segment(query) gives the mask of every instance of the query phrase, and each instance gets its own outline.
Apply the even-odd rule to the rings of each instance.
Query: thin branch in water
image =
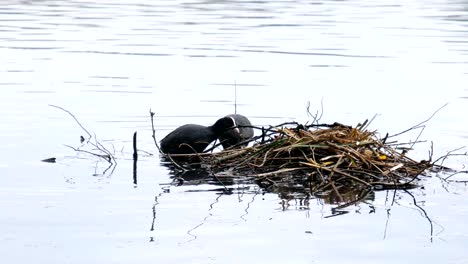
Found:
[[[310,107],[311,105],[310,101],[307,101],[306,109],[307,115],[311,118],[313,118],[313,122],[312,123],[314,122],[315,118],[314,113],[313,115],[310,111]],[[317,112],[316,114],[318,114]]]
[[[410,128],[396,134],[387,137],[389,138],[398,136],[407,132],[415,129],[420,127],[422,125],[426,123],[432,119],[438,112],[448,105],[448,103],[445,104],[434,112],[430,117],[423,121],[411,127]]]
[[[112,153],[103,145],[97,140],[97,137],[98,136],[94,135],[96,141],[95,146],[97,146],[98,150],[99,150],[105,153],[109,156],[109,159],[111,159],[115,161],[115,159]]]
[[[178,164],[171,156],[171,155],[166,154],[161,151],[160,147],[157,142],[155,134],[154,119],[155,112],[154,114],[150,108],[150,114],[152,130],[152,136],[154,143],[158,150],[160,154],[169,159],[174,166],[183,171],[189,171],[190,169],[185,168],[185,167]]]
[[[446,181],[447,181],[452,177],[458,174],[468,174],[468,170],[464,170],[466,171],[458,171],[444,178],[442,178]]]
[[[108,155],[107,154],[105,155],[94,153],[90,151],[84,150],[79,149],[69,145],[64,144],[64,146],[65,146],[72,149],[77,152],[81,152],[86,153],[91,155],[96,156],[100,158],[104,159],[109,162],[110,159]]]
[[[111,173],[110,171],[109,176],[112,175],[116,167],[116,164],[112,163],[112,160],[111,162],[110,160],[109,165],[102,173],[104,175],[106,174],[108,170],[112,168]]]
[[[428,162],[431,163],[432,161],[433,156],[434,152],[434,145],[432,141],[431,142],[430,150],[428,151],[428,155],[429,159],[428,157]]]
[[[306,111],[307,111],[307,115],[313,119],[311,123],[312,124],[318,124],[318,123],[321,119],[323,115],[323,97],[321,100],[321,109],[319,113],[318,109],[315,114],[312,114],[310,111],[310,101],[307,102]],[[320,112],[320,116],[319,114]]]
[[[447,154],[438,158],[433,162],[432,161],[432,165],[434,165],[438,162],[441,161],[439,166],[442,167],[443,167],[443,164],[448,157],[455,156],[468,156],[468,153],[463,153],[459,154],[453,153],[460,150],[466,147],[461,147],[447,152]]]
[[[69,114],[83,130],[87,133],[89,137],[88,136],[88,141],[90,140],[92,136],[91,135],[88,131],[78,120],[71,112],[61,107],[54,105],[48,105],[50,106],[61,110]]]
[[[95,134],[94,136],[96,141],[96,145],[99,150],[107,154],[108,154],[108,162],[112,164],[113,162],[115,165],[115,167],[114,165],[110,174],[111,175],[112,175],[117,165],[117,161],[112,153],[103,145],[97,140],[97,136]],[[104,171],[104,173],[107,172],[107,171],[111,166],[109,168]]]
[[[155,113],[151,111],[151,110],[150,108],[150,113],[152,129],[152,137],[154,141],[155,145],[160,153],[163,153],[160,148],[157,142],[155,134],[154,119],[154,117]]]
[[[322,118],[324,113],[324,110],[323,97],[322,97],[320,102],[321,108],[320,114],[318,118],[316,119],[317,125],[318,123]]]
[[[109,175],[112,175],[116,167],[117,163],[115,159],[107,154],[106,155],[94,153],[90,151],[75,148],[69,145],[63,145],[70,148],[77,152],[80,152],[95,156],[101,158],[105,160],[109,163],[109,166],[102,172],[102,176],[106,174],[108,170],[112,168],[112,170]],[[98,175],[97,170],[97,161],[94,175]]]
[[[424,126],[422,126],[420,131],[418,135],[412,144],[411,143],[410,149],[413,149],[414,145],[418,142],[420,137],[424,131],[426,127]]]
[[[69,114],[88,136],[86,143],[84,138],[80,135],[80,141],[81,145],[78,149],[69,145],[64,145],[70,148],[77,152],[81,152],[89,154],[106,160],[110,165],[103,172],[105,175],[109,169],[112,168],[111,175],[116,168],[117,162],[113,154],[103,145],[98,141],[96,136],[94,133],[94,142],[91,142],[92,136],[90,132],[81,124],[74,114],[67,110],[61,107],[54,105],[48,105],[61,110]],[[98,154],[90,151],[79,149],[87,144],[89,144],[104,154]],[[113,149],[115,147],[112,145]],[[114,152],[115,154],[115,149]]]

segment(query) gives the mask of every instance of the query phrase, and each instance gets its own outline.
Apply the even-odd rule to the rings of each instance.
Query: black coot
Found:
[[[205,126],[194,124],[187,124],[177,128],[160,141],[161,152],[168,154],[186,154],[199,153],[203,152],[208,145],[215,140],[228,129],[229,129],[235,126],[234,119],[227,117],[219,119],[213,126]]]
[[[253,137],[254,135],[254,131],[252,127],[251,123],[248,118],[242,115],[238,114],[230,114],[224,118],[231,118],[234,122],[234,126],[239,128],[237,129],[230,129],[226,131],[221,135],[219,139],[224,149],[236,145]],[[248,145],[246,144],[239,145],[239,147]]]

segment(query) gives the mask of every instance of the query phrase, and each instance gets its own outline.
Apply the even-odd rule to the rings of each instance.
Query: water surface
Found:
[[[0,133],[3,143],[0,149],[0,173],[4,179],[0,189],[0,253],[8,263],[44,262],[51,263],[174,263],[237,263],[241,262],[342,263],[467,263],[468,234],[464,224],[468,221],[467,190],[465,182],[446,182],[437,177],[423,181],[424,187],[405,192],[375,192],[360,204],[337,211],[331,200],[265,192],[256,184],[235,182],[227,186],[228,192],[215,181],[205,182],[189,181],[181,186],[172,185],[172,173],[161,164],[151,137],[150,109],[155,112],[156,137],[160,139],[172,129],[184,123],[212,124],[218,117],[234,112],[235,100],[238,112],[248,116],[255,125],[278,124],[287,121],[309,121],[306,108],[309,101],[313,112],[323,110],[322,122],[340,122],[352,125],[379,114],[370,127],[384,133],[396,133],[424,120],[442,105],[448,103],[427,125],[421,138],[428,142],[418,144],[412,154],[415,159],[427,158],[430,142],[434,141],[434,156],[440,156],[453,149],[467,145],[468,51],[468,1],[240,1],[98,1],[11,1],[0,3]],[[108,164],[95,157],[74,151],[63,144],[77,147],[84,132],[69,114],[48,105],[58,105],[72,112],[86,128],[116,156],[117,166],[103,174]],[[131,137],[138,130],[139,148],[155,155],[140,154],[137,185],[133,183]],[[446,160],[446,165],[463,170],[468,159],[461,156]],[[419,131],[401,136],[403,142],[415,139]],[[50,165],[39,160],[57,156],[57,163]],[[467,181],[466,173],[450,178],[459,181]]]

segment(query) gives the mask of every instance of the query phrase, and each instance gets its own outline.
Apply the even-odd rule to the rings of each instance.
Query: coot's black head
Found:
[[[252,138],[254,136],[254,132],[251,124],[248,118],[242,115],[238,114],[232,114],[225,116],[230,118],[234,121],[236,129],[230,129],[223,133],[219,138],[222,144],[225,149],[232,146],[237,145]],[[248,143],[242,145],[246,146]]]
[[[217,137],[221,136],[224,132],[232,128],[237,130],[239,129],[235,128],[236,124],[234,119],[230,117],[224,117],[218,120],[217,120],[215,124],[211,126],[212,131],[217,135]]]

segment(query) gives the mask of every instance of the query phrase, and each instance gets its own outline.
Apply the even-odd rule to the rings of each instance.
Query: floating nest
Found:
[[[435,165],[431,160],[415,161],[406,155],[410,147],[410,143],[387,142],[389,137],[379,138],[376,132],[367,130],[367,122],[354,127],[348,126],[337,123],[305,126],[295,123],[288,123],[266,129],[262,128],[256,128],[262,130],[261,135],[253,138],[249,147],[241,148],[231,148],[218,152],[205,153],[181,156],[196,158],[201,167],[210,171],[217,177],[224,178],[229,177],[233,178],[240,177],[253,179],[263,187],[272,188],[276,187],[305,188],[315,194],[333,191],[338,194],[347,189],[361,189],[372,190],[413,188],[417,186],[417,181],[430,169],[441,170],[442,166]],[[177,160],[173,154],[169,159],[176,164]]]

